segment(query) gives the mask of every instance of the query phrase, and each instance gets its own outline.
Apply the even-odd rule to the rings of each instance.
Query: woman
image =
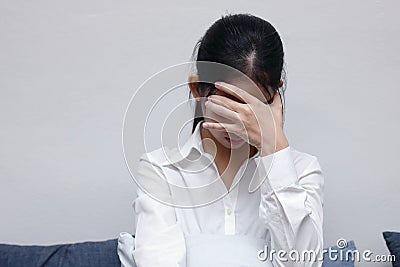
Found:
[[[219,178],[218,193],[227,192],[208,204],[187,208],[170,205],[156,199],[140,188],[134,206],[137,218],[136,234],[133,255],[137,266],[322,266],[322,261],[310,258],[305,260],[300,257],[305,250],[321,253],[323,246],[323,188],[324,180],[318,160],[315,156],[295,150],[290,146],[283,129],[283,107],[281,99],[284,83],[282,79],[284,55],[281,39],[273,26],[263,19],[247,14],[225,15],[212,25],[198,43],[194,55],[197,62],[215,62],[229,66],[245,74],[254,84],[249,83],[244,79],[224,79],[211,85],[202,81],[205,69],[198,66],[198,70],[189,77],[190,90],[195,99],[207,98],[203,106],[198,102],[191,136],[180,152],[182,157],[171,161],[161,148],[145,154],[141,157],[137,173],[166,198],[173,203],[178,198],[171,189],[158,181],[164,181],[188,187],[212,182],[215,176]],[[252,180],[261,181],[260,186],[250,190]],[[192,160],[201,157],[211,159],[211,165],[206,161]],[[192,168],[202,170],[198,172],[186,172],[182,170]],[[214,195],[212,189],[204,195]]]

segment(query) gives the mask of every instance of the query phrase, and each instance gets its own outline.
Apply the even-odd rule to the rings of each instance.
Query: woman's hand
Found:
[[[254,96],[243,90],[233,85],[223,82],[216,82],[214,87],[225,93],[243,101],[245,103],[240,103],[224,96],[218,95],[210,95],[206,104],[206,110],[216,114],[216,115],[225,118],[224,122],[204,122],[203,127],[207,129],[212,129],[224,131],[237,135],[244,140],[258,149],[260,156],[268,155],[287,147],[289,144],[283,131],[282,108],[282,104],[280,95],[277,91],[273,97],[273,102],[266,107],[266,104]]]

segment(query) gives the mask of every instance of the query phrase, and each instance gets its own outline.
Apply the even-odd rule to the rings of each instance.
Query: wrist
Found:
[[[263,142],[262,148],[260,150],[260,156],[266,156],[274,153],[288,147],[289,145],[288,141],[283,131],[277,131],[275,141],[276,142],[266,146],[267,142]]]

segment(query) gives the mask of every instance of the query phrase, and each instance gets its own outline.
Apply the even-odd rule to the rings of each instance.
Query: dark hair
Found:
[[[196,44],[192,56],[192,61],[207,61],[220,63],[231,67],[238,70],[246,75],[254,82],[262,86],[270,98],[268,102],[272,99],[268,87],[270,85],[274,93],[279,90],[281,76],[284,84],[281,97],[284,101],[284,95],[286,84],[286,73],[284,69],[284,54],[282,42],[278,33],[274,27],[267,21],[255,16],[248,14],[229,14],[222,17],[211,25],[202,38]],[[205,119],[202,114],[200,103],[196,103],[195,110],[195,115],[192,130],[192,134],[198,123]],[[201,96],[207,96],[207,92],[210,92],[210,83],[205,83],[199,82],[197,89]],[[196,64],[200,82],[202,79],[202,74],[205,73],[201,64]]]

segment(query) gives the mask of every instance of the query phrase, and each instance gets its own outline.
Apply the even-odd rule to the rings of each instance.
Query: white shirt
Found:
[[[218,171],[209,154],[204,152],[201,140],[199,123],[191,136],[180,151],[159,149],[143,154],[140,160],[135,179],[139,182],[138,195],[133,205],[136,215],[136,236],[134,241],[133,256],[138,267],[159,266],[186,266],[186,257],[185,234],[200,234],[246,235],[264,239],[271,249],[289,251],[293,249],[300,251],[304,249],[319,251],[323,250],[323,190],[324,180],[321,168],[316,157],[296,150],[289,146],[270,155],[260,157],[259,153],[244,162],[238,172],[229,191],[226,188],[219,176]],[[281,262],[278,257],[274,257],[273,266],[292,266],[287,262]],[[302,263],[302,266],[322,266],[322,261],[312,263]],[[198,188],[212,184],[203,190],[195,191],[186,188]]]

